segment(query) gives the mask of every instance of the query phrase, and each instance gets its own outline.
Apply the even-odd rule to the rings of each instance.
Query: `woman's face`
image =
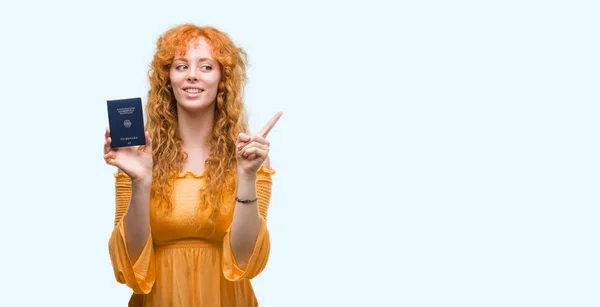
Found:
[[[221,70],[217,61],[212,58],[212,51],[207,41],[202,37],[197,40],[193,41],[189,44],[185,55],[175,57],[170,69],[170,83],[176,100],[179,107],[191,112],[212,107],[215,101],[221,76]]]

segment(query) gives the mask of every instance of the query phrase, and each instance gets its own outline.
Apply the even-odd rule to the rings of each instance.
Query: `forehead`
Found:
[[[210,45],[207,40],[203,37],[199,37],[188,42],[184,49],[180,50],[178,56],[189,57],[195,58],[196,57],[208,58],[212,58],[212,49]]]

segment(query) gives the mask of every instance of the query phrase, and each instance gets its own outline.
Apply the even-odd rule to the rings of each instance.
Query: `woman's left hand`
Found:
[[[236,149],[238,165],[238,173],[248,175],[252,175],[256,173],[260,167],[268,157],[270,143],[266,138],[269,133],[281,116],[283,112],[278,112],[264,127],[260,132],[254,135],[248,135],[241,132],[238,136],[238,140],[236,145]]]

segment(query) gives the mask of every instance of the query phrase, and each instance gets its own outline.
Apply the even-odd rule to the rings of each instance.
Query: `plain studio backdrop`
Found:
[[[250,63],[246,100],[252,131],[257,132],[278,110],[285,113],[269,136],[275,177],[268,224],[272,239],[272,254],[266,270],[252,282],[261,306],[600,306],[599,190],[600,180],[598,132],[600,66],[599,7],[596,1],[565,1],[271,1],[161,1],[13,1],[0,4],[2,135],[2,197],[0,297],[1,306],[125,306],[131,291],[114,280],[107,246],[114,219],[114,168],[105,165],[102,157],[103,133],[108,124],[106,100],[141,96],[147,102],[148,82],[146,76],[158,36],[173,25],[188,22],[221,28],[249,53]]]

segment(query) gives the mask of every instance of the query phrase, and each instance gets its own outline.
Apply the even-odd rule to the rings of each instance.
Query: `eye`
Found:
[[[183,64],[180,64],[175,67],[177,70],[182,70],[187,69],[187,65]]]
[[[209,71],[213,69],[212,68],[210,65],[203,65],[202,64],[201,69],[205,71]]]

